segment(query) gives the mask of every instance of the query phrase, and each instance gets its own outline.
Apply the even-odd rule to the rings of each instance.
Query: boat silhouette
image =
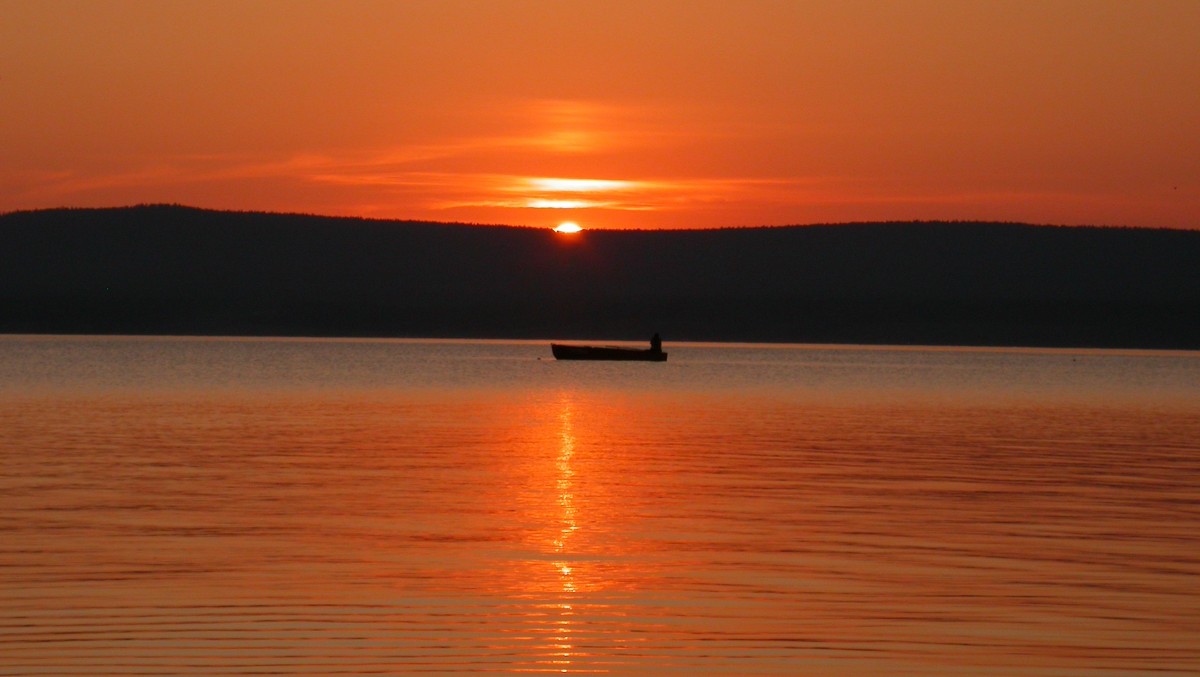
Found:
[[[668,354],[660,349],[647,349],[627,347],[578,345],[551,343],[551,350],[556,360],[599,360],[622,361],[644,361],[663,362],[667,360]]]

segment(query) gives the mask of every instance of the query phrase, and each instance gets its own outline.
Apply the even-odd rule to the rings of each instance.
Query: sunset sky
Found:
[[[645,0],[405,1],[0,1],[0,211],[61,206],[111,206],[164,201],[212,208],[545,226],[573,220],[586,228],[679,228],[917,219],[979,219],[1052,223],[1200,228],[1200,1],[1173,1],[681,1]]]

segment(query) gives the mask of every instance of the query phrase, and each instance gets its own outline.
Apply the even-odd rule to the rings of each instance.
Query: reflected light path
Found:
[[[558,536],[553,542],[555,553],[559,559],[553,563],[560,575],[562,598],[557,607],[558,611],[556,645],[558,652],[554,663],[565,671],[570,667],[573,654],[572,634],[574,627],[572,597],[577,591],[574,578],[574,566],[568,555],[568,543],[571,537],[579,528],[576,518],[577,511],[574,500],[574,471],[572,467],[572,460],[575,450],[575,440],[573,426],[573,404],[570,398],[563,397],[559,419],[561,427],[559,452],[556,461],[557,474],[556,479],[557,503],[560,509],[561,523]]]
[[[610,615],[614,608],[608,600],[609,584],[595,578],[602,573],[595,557],[612,547],[612,543],[592,544],[596,529],[585,529],[585,518],[606,520],[607,510],[600,487],[609,481],[604,472],[579,455],[606,451],[584,441],[577,426],[590,427],[593,414],[604,420],[604,408],[580,403],[577,393],[566,391],[550,395],[535,412],[528,412],[524,417],[541,419],[529,440],[522,472],[526,474],[518,519],[528,525],[529,559],[510,574],[517,600],[527,600],[524,614],[533,644],[527,665],[515,667],[520,672],[586,673],[609,672],[612,668],[598,648],[624,635],[626,627]]]

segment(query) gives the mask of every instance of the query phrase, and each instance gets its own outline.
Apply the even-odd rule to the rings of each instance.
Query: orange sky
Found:
[[[993,219],[1049,223],[1200,227],[1200,2],[1193,0],[941,2],[572,0],[236,1],[0,1],[0,210],[170,202],[204,207],[549,226],[571,219],[586,227],[704,227],[902,219]]]

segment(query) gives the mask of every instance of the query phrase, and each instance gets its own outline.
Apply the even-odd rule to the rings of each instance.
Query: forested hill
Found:
[[[537,229],[210,211],[170,206],[18,212],[0,216],[0,331],[12,333],[120,333],[575,338],[642,339],[659,330],[665,339],[990,345],[1171,347],[1200,348],[1200,232],[976,223],[890,223],[682,231],[588,231],[572,237]]]

